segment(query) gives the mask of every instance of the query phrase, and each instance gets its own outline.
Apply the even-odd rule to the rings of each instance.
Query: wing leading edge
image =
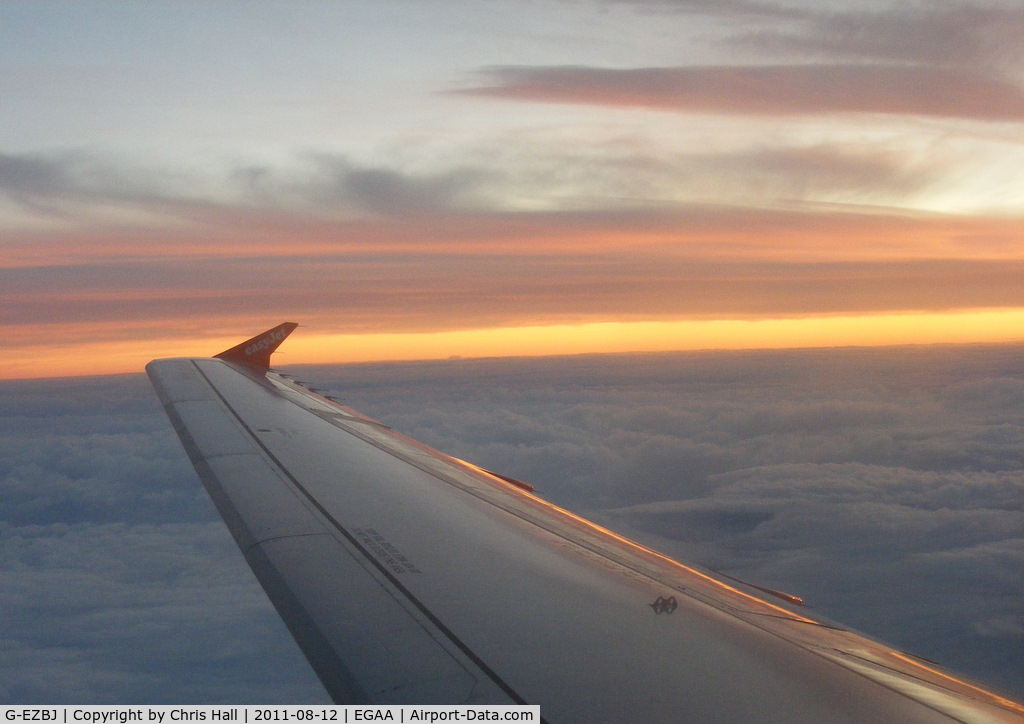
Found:
[[[797,608],[761,598],[761,592],[680,563],[548,503],[521,484],[435,451],[270,370],[270,355],[297,325],[287,322],[214,357],[155,360],[146,369],[195,468],[249,564],[327,690],[338,703],[538,703],[546,721],[745,722],[1007,722],[1024,720],[1024,706],[867,638],[808,618]]]

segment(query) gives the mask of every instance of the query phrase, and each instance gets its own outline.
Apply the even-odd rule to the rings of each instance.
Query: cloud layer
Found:
[[[4,384],[0,420],[0,566],[5,583],[0,599],[0,703],[39,704],[324,701],[322,690],[251,574],[246,569],[231,538],[198,483],[144,376]]]
[[[543,496],[686,560],[805,598],[813,613],[833,618],[1020,695],[1024,692],[1017,664],[1024,653],[1023,587],[1024,524],[1018,504],[1024,491],[1024,372],[1020,346],[605,356],[291,368],[297,375],[339,395],[346,403],[444,451],[534,484]],[[0,595],[0,700],[12,703],[109,702],[312,701],[322,694],[215,514],[143,377],[134,375],[80,381],[3,382],[0,470],[0,565],[6,583]]]
[[[649,108],[684,112],[750,116],[791,116],[833,114],[888,114],[1003,122],[1022,120],[1024,94],[1017,69],[1023,56],[1024,13],[1016,6],[969,2],[878,5],[872,8],[836,5],[826,9],[815,3],[778,4],[772,3],[639,2],[634,5],[714,19],[721,33],[716,42],[734,53],[729,64],[664,67],[528,66],[500,66],[483,69],[484,82],[455,92],[525,101]]]
[[[928,185],[929,171],[897,157],[866,157],[822,146],[796,152],[761,148],[724,156],[693,155],[655,161],[641,154],[619,157],[617,182],[693,195],[661,206],[627,201],[606,208],[522,209],[496,199],[495,184],[527,188],[532,181],[484,164],[428,174],[359,165],[344,157],[309,157],[290,166],[227,170],[220,198],[212,201],[154,172],[111,166],[99,158],[20,155],[3,158],[0,187],[31,221],[4,235],[0,293],[7,346],[57,337],[74,342],[195,333],[197,318],[208,328],[235,331],[289,315],[331,332],[416,331],[632,319],[729,318],[1006,308],[1024,306],[1021,287],[1020,220],[1004,217],[895,213],[873,207],[808,202],[865,189],[912,193]],[[586,175],[595,193],[623,191],[603,180],[604,161],[552,158],[550,171]],[[777,199],[760,207],[710,202],[726,187],[735,197]],[[778,202],[780,192],[805,200],[788,207]],[[701,198],[702,183],[713,192]]]

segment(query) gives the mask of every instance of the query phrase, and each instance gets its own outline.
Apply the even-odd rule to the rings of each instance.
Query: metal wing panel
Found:
[[[472,466],[444,456],[270,373],[218,360],[155,362],[148,368],[194,462],[246,554],[248,560],[335,699],[393,703],[538,702],[547,721],[1015,721],[1019,715],[979,693],[965,703],[961,683],[930,675],[928,668],[897,660],[887,648],[846,632],[835,631],[602,530]],[[212,436],[206,448],[194,440],[198,434]]]
[[[311,649],[318,660],[314,665],[335,701],[388,704],[421,702],[426,699],[465,702],[480,699],[512,703],[480,679],[471,663],[465,661],[429,623],[394,590],[338,539],[329,535],[277,538],[258,544],[246,552],[246,558],[273,600],[284,600],[290,611],[300,610],[304,628],[301,634],[318,645],[303,645],[308,657]],[[335,666],[344,670],[344,678],[339,681]],[[282,610],[286,623],[290,617]]]

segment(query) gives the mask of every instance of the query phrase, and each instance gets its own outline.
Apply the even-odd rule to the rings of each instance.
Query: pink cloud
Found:
[[[635,107],[688,112],[778,116],[850,113],[875,113],[934,116],[997,121],[1024,120],[1024,90],[1006,81],[964,71],[908,65],[823,64],[819,65],[715,66],[615,69],[574,66],[542,67],[500,67],[485,71],[492,84],[455,91],[459,94],[489,96],[521,101]]]

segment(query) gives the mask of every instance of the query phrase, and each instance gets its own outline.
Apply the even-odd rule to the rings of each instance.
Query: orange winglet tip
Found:
[[[231,362],[240,363],[263,369],[269,369],[271,355],[299,324],[292,322],[286,322],[255,336],[236,346],[215,355],[216,358]]]

